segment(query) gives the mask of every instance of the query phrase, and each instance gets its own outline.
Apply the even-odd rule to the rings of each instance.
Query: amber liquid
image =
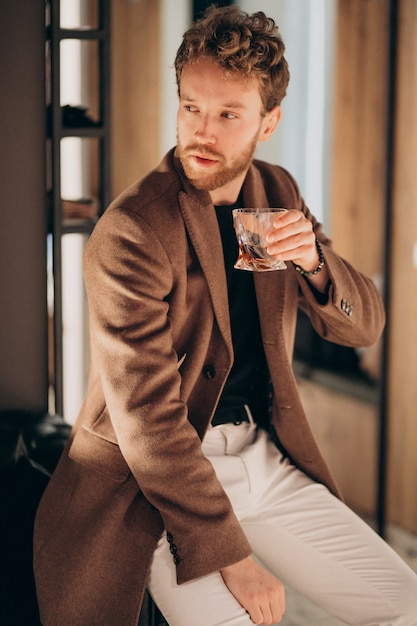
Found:
[[[255,271],[265,271],[277,269],[277,263],[276,259],[267,253],[266,249],[256,245],[256,249],[244,244],[239,244],[239,254],[237,262],[237,265],[243,266],[242,269],[251,269]]]

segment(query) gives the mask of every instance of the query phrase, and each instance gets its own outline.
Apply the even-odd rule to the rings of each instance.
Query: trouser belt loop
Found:
[[[249,406],[246,404],[241,406],[217,411],[214,415],[211,423],[213,427],[226,424],[230,424],[239,425],[245,422],[248,423],[254,424],[255,422]]]

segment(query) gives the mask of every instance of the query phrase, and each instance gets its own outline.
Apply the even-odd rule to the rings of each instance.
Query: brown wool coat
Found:
[[[115,200],[99,221],[85,249],[84,268],[91,323],[92,369],[88,391],[70,440],[40,504],[35,524],[34,569],[43,626],[136,626],[153,549],[164,528],[172,534],[178,553],[177,576],[179,584],[209,573],[249,555],[251,549],[212,468],[202,454],[200,442],[208,426],[233,359],[227,293],[220,235],[214,209],[207,193],[193,189],[183,177],[177,160],[171,151],[158,168]],[[313,221],[317,236],[321,240],[331,281],[328,304],[320,305],[304,279],[293,269],[254,275],[264,347],[274,387],[273,422],[282,445],[300,468],[338,494],[337,487],[319,452],[302,409],[291,365],[298,304],[303,307],[322,336],[349,346],[368,346],[377,340],[384,323],[383,307],[374,285],[333,252],[320,227],[308,211],[291,176],[280,168],[255,160],[244,183],[245,206],[282,206],[301,210]]]

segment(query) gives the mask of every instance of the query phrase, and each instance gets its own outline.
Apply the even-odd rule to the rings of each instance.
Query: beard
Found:
[[[241,153],[227,162],[226,158],[221,154],[214,151],[209,148],[196,144],[184,147],[177,137],[177,153],[181,162],[184,171],[187,178],[194,187],[201,190],[212,191],[222,187],[235,179],[248,169],[257,148],[259,132],[257,132],[253,139]],[[189,157],[195,152],[217,160],[214,172],[198,170],[193,166]]]

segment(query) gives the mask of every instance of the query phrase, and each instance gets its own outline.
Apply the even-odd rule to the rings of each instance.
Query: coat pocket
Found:
[[[99,473],[118,482],[123,482],[130,476],[130,470],[121,453],[118,445],[91,433],[83,428],[77,430],[68,453],[71,459],[86,466]]]

